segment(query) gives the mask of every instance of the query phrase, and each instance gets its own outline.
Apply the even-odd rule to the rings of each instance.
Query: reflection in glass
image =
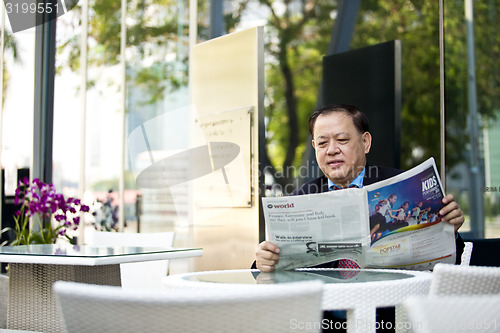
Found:
[[[457,197],[466,215],[466,222],[461,231],[470,231],[469,237],[498,237],[500,233],[500,207],[498,203],[500,199],[500,175],[496,171],[500,165],[499,142],[500,125],[497,119],[500,113],[500,98],[498,92],[500,82],[499,42],[500,38],[498,17],[500,13],[500,3],[496,1],[445,1],[445,86],[446,134],[447,148],[446,153],[448,190]],[[477,177],[479,184],[472,185],[471,180]],[[466,14],[465,5],[469,5],[470,14]],[[472,137],[473,129],[477,133],[477,137]],[[471,61],[475,60],[475,66],[471,66]]]
[[[242,270],[212,272],[205,274],[197,274],[189,275],[183,278],[192,281],[217,283],[240,284],[274,284],[296,282],[310,280],[320,280],[325,283],[342,283],[365,282],[396,280],[409,278],[413,275],[400,272],[396,272],[388,270],[383,271],[377,270],[364,270],[334,269],[318,270],[304,268],[306,269],[289,270],[285,270],[270,272],[261,272],[257,270],[248,271]]]

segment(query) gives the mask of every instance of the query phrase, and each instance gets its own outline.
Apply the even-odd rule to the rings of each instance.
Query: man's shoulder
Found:
[[[390,178],[399,174],[403,172],[403,170],[382,166],[370,165],[366,165],[365,171],[364,182],[363,180],[364,185],[369,185],[374,183],[380,181]]]
[[[320,193],[328,191],[328,182],[327,177],[323,175],[319,177],[308,182],[303,184],[292,192],[290,195],[300,195],[316,193]]]

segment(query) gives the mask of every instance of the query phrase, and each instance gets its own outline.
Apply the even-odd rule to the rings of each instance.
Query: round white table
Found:
[[[385,325],[395,325],[396,332],[402,332],[407,330],[404,312],[399,306],[409,296],[428,294],[432,277],[430,272],[398,270],[366,269],[351,270],[347,269],[300,269],[267,273],[262,273],[258,270],[242,269],[240,270],[230,270],[199,272],[167,276],[164,280],[163,287],[167,289],[182,289],[188,291],[195,291],[201,288],[237,288],[242,284],[255,284],[257,289],[260,285],[264,285],[311,280],[319,280],[324,281],[323,310],[347,310],[347,318],[346,327],[348,332],[374,332],[381,326],[376,321],[376,307],[396,306],[396,323],[385,323]],[[322,328],[329,328],[332,323],[321,322]]]

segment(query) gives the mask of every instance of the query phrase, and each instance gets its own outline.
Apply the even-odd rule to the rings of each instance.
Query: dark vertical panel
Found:
[[[371,151],[367,157],[368,163],[398,168],[400,167],[401,87],[401,50],[400,41],[393,41],[333,55],[325,56],[323,60],[323,105],[332,104],[351,104],[356,106],[368,116],[373,140]]]
[[[34,113],[34,138],[33,174],[33,178],[39,178],[47,183],[52,182],[52,161],[53,117],[54,91],[55,63],[56,35],[56,21],[57,13],[53,10],[50,14],[46,12],[37,14],[36,20],[35,71],[35,90]],[[56,6],[58,1],[51,0]]]
[[[223,13],[223,0],[211,0],[210,15],[211,15],[210,30],[210,37],[213,38],[219,37],[225,34],[225,27]]]

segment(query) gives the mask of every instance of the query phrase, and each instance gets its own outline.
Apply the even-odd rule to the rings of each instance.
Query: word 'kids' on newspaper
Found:
[[[348,259],[355,261],[360,267],[426,270],[431,269],[437,263],[455,263],[455,239],[453,226],[442,221],[438,213],[443,206],[442,201],[444,193],[434,159],[431,158],[412,169],[386,180],[359,189],[355,188],[315,194],[283,197],[262,198],[268,240],[280,247],[280,259],[276,267],[278,270],[308,267],[335,260]]]

